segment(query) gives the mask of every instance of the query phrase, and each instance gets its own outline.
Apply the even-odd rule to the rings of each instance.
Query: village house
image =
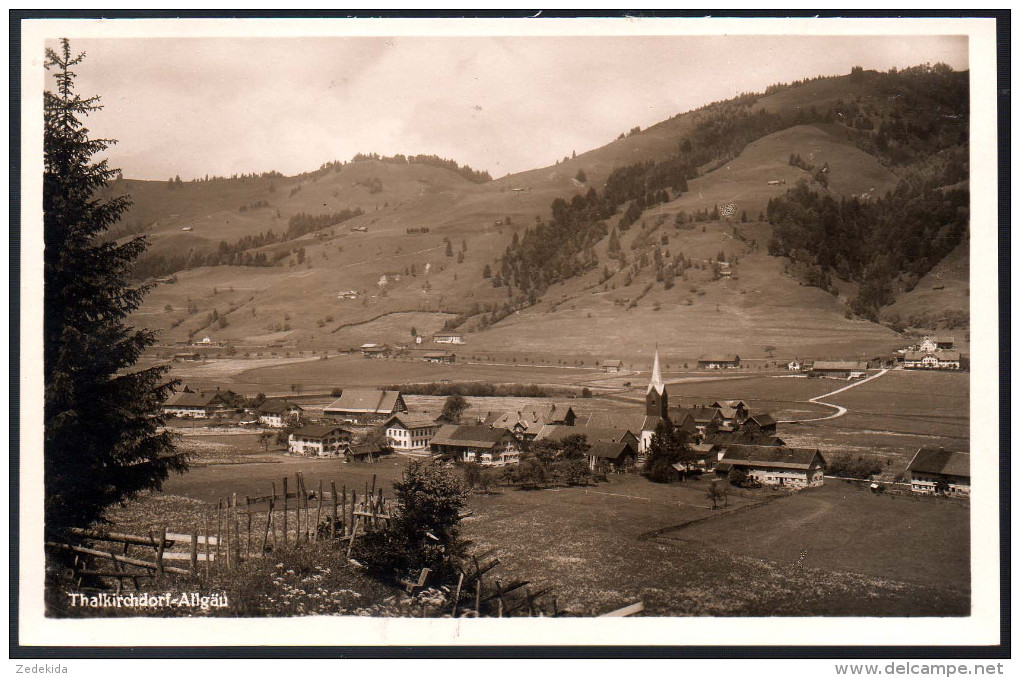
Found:
[[[406,414],[394,414],[382,425],[387,438],[394,451],[407,453],[428,452],[430,448],[430,442],[440,427],[435,421],[427,418],[413,417]]]
[[[341,393],[341,397],[325,407],[323,413],[325,417],[338,419],[342,421],[361,423],[369,423],[381,421],[397,413],[407,413],[407,407],[399,391],[387,391],[364,388],[347,388]]]
[[[720,354],[718,355],[710,355],[704,356],[698,359],[698,369],[732,369],[739,368],[740,364],[740,357],[735,354]]]
[[[572,436],[584,436],[588,443],[601,441],[605,442],[622,443],[632,447],[636,453],[640,447],[640,440],[635,434],[625,427],[590,427],[555,425],[547,425],[541,429],[535,439],[537,441],[548,441],[560,443]]]
[[[226,394],[218,391],[197,392],[185,391],[170,396],[163,405],[164,414],[173,417],[204,419],[225,414],[233,410]]]
[[[321,457],[328,456],[337,456],[346,453],[351,436],[349,432],[338,426],[331,424],[309,424],[298,429],[291,433],[288,439],[288,451],[292,454]]]
[[[597,440],[589,443],[590,446],[586,456],[590,470],[605,469],[619,471],[635,465],[637,454],[636,448],[628,443]]]
[[[455,354],[443,351],[436,352],[427,352],[423,354],[422,359],[427,362],[441,364],[454,364],[456,360]]]
[[[752,435],[759,436],[763,436],[767,435],[774,436],[777,431],[777,421],[768,413],[757,413],[749,416],[743,423],[742,430]]]
[[[430,448],[434,456],[439,456],[462,462],[475,462],[485,466],[503,466],[519,463],[519,450],[516,438],[508,430],[475,425],[465,426],[443,425],[431,439]]]
[[[718,400],[710,403],[709,407],[718,409],[723,419],[723,425],[734,427],[741,425],[748,418],[748,407],[747,403],[741,400]]]
[[[283,428],[289,423],[300,420],[303,410],[299,405],[282,400],[268,400],[259,405],[256,410],[258,417],[258,422],[263,425],[273,428]]]
[[[867,363],[858,361],[817,361],[812,365],[811,372],[814,376],[848,379],[854,379],[863,377],[866,373],[867,369]]]
[[[920,448],[915,454],[908,466],[912,491],[924,494],[942,494],[950,496],[970,496],[970,461],[968,453],[948,450],[941,448]]]
[[[765,485],[796,488],[820,486],[824,483],[825,459],[817,449],[751,445],[728,445],[716,466],[715,471],[721,474],[736,469],[742,470],[751,478]]]
[[[622,360],[604,360],[601,364],[602,371],[606,373],[617,373],[621,371],[622,365]]]
[[[462,334],[451,333],[440,334],[434,335],[433,340],[435,343],[464,344]]]
[[[350,445],[345,449],[344,454],[347,462],[375,462],[384,454],[389,453],[390,450],[385,448],[376,441],[368,441],[364,441]]]
[[[391,351],[388,345],[383,344],[371,343],[367,343],[362,345],[359,349],[363,356],[367,358],[383,358],[389,355]]]
[[[508,430],[514,433],[518,438],[527,439],[534,439],[544,426],[553,425],[573,427],[576,420],[576,416],[571,407],[553,404],[548,406],[504,413],[488,413],[482,423],[486,426]]]
[[[695,464],[697,468],[703,471],[712,471],[722,456],[724,451],[722,446],[718,444],[710,442],[704,442],[696,444],[690,445],[691,452],[694,454],[697,460]]]
[[[937,350],[932,352],[914,351],[907,350],[903,355],[903,366],[908,369],[926,369],[959,370],[961,366],[961,357],[959,351],[949,350]]]
[[[919,351],[926,353],[931,353],[940,350],[950,350],[955,348],[955,338],[950,336],[925,336],[917,347]]]
[[[788,363],[787,368],[789,371],[793,371],[797,372],[801,371],[802,365],[798,358],[795,357],[793,360]]]

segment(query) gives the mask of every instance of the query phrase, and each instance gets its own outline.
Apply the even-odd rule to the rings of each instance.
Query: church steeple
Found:
[[[646,415],[652,417],[658,417],[664,419],[668,418],[668,398],[665,387],[661,375],[660,363],[657,348],[656,349],[653,363],[651,379],[646,394]]]
[[[662,381],[661,374],[658,352],[656,347],[654,358],[651,377],[647,392],[649,393],[654,390],[661,395],[664,391],[664,385]]]

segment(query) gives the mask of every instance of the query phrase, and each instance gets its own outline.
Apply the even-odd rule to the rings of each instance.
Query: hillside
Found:
[[[409,343],[412,327],[426,335],[451,325],[468,334],[471,349],[599,356],[609,351],[641,357],[657,341],[678,357],[725,350],[764,358],[767,345],[786,355],[848,356],[887,350],[902,343],[901,337],[877,323],[847,318],[847,305],[859,291],[856,282],[834,276],[820,289],[798,259],[768,254],[774,227],[764,219],[770,201],[785,197],[796,182],[835,200],[869,201],[893,191],[904,171],[925,172],[926,148],[911,136],[899,146],[900,164],[873,148],[874,138],[903,116],[885,96],[886,78],[872,73],[798,83],[686,113],[548,167],[480,183],[446,167],[376,160],[329,164],[304,175],[169,182],[116,181],[109,192],[131,194],[134,204],[115,236],[146,233],[152,242],[139,271],[169,281],[157,284],[136,316],[139,323],[161,330],[163,344],[207,336],[239,346],[337,347],[367,342]],[[957,299],[957,284],[937,291],[927,277],[952,273],[956,282],[968,279],[965,243],[907,292],[901,287],[882,318],[928,320],[944,298]],[[504,280],[506,255],[521,238],[562,236],[568,221],[580,238],[546,246],[541,281]],[[846,124],[840,115],[868,113],[868,123]],[[357,299],[338,298],[346,290],[357,290]],[[882,129],[869,133],[854,125],[877,125]]]

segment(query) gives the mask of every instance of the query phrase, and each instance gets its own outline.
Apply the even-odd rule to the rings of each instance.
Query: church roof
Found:
[[[662,380],[658,353],[656,348],[653,364],[651,379],[646,393],[650,393],[654,390],[661,395],[665,392],[665,388]]]

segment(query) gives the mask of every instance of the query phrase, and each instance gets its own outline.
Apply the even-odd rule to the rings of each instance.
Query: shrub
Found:
[[[431,568],[435,582],[448,582],[456,577],[458,561],[463,556],[464,545],[459,538],[460,515],[467,497],[461,481],[448,468],[412,462],[399,480],[393,484],[397,505],[387,528],[367,533],[355,546],[355,558],[364,565],[370,575],[387,580],[418,576],[422,568]]]
[[[861,455],[835,455],[829,459],[828,472],[833,475],[841,477],[860,479],[867,479],[882,472],[882,461],[876,457]]]

